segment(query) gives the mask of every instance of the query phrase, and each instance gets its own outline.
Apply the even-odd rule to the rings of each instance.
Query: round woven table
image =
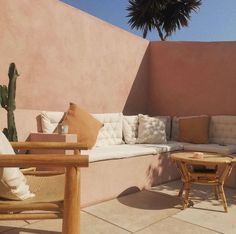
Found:
[[[226,198],[224,190],[224,184],[225,180],[230,174],[234,163],[234,159],[229,155],[201,152],[202,153],[190,152],[179,152],[171,154],[171,158],[176,164],[181,174],[182,186],[179,192],[179,196],[183,197],[182,198],[183,204],[183,209],[192,205],[193,204],[189,199],[189,192],[191,183],[196,184],[210,185],[214,187],[215,197],[217,199],[221,198],[226,213],[228,211]]]

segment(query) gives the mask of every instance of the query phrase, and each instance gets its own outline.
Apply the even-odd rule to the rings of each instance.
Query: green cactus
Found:
[[[5,85],[1,86],[0,84],[0,99],[1,105],[7,112],[7,128],[4,128],[3,133],[5,134],[9,141],[16,141],[18,140],[17,136],[17,132],[15,124],[14,111],[16,108],[15,98],[16,90],[16,80],[19,75],[17,71],[16,67],[14,63],[11,63],[9,67],[8,75],[9,79],[9,83],[7,88]]]

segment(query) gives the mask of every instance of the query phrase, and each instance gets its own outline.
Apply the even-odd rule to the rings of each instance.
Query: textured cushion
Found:
[[[132,145],[124,144],[120,144],[122,145],[112,145],[108,146],[94,147],[93,149],[89,150],[85,150],[81,151],[81,154],[88,155],[89,157],[89,161],[91,162],[104,160],[113,159],[117,159],[131,157],[154,154],[156,154],[156,147],[142,146],[138,144]]]
[[[64,118],[63,123],[67,124],[69,128],[69,133],[73,133],[77,134],[78,143],[80,143],[87,146],[87,147],[92,148],[96,141],[97,136],[100,129],[103,125],[103,124],[96,119],[91,115],[84,110],[80,108],[75,104],[74,103],[70,103],[70,105],[69,109]]]
[[[198,144],[206,144],[208,143],[209,121],[209,117],[205,116],[199,116],[197,117],[188,118],[182,119],[180,117],[179,122],[179,134],[178,141],[185,142],[193,143]]]
[[[133,115],[135,116],[123,116],[123,134],[125,142],[125,143],[130,144],[135,144],[137,140],[138,134],[138,126],[139,124],[138,119],[138,115]],[[171,117],[169,116],[156,116],[154,117],[163,120],[166,124],[165,123],[166,129],[166,137],[168,141],[170,139],[171,121]]]
[[[122,122],[123,114],[121,113],[105,113],[103,114],[93,114],[94,117],[102,123],[105,125],[100,129],[95,146],[101,146],[123,144],[122,137]]]
[[[53,133],[56,129],[59,123],[63,118],[64,114],[64,112],[58,112],[46,111],[42,111],[41,114],[41,121],[42,129],[44,133]]]
[[[211,143],[215,143],[223,145],[230,144],[235,144],[236,146],[236,116],[212,116],[211,118],[209,134],[209,140]]]
[[[0,168],[0,197],[13,200],[24,200],[26,199],[34,196],[34,194],[30,193],[29,188],[30,187],[26,184],[26,180],[19,168]],[[9,142],[6,138],[4,134],[0,131],[0,154],[15,154]]]
[[[171,117],[169,116],[155,116],[156,118],[160,118],[159,119],[164,121],[165,122],[166,130],[165,128],[166,134],[166,139],[169,140],[171,139],[170,134],[171,136]]]
[[[179,117],[175,116],[172,118],[171,131],[171,140],[174,141],[178,141],[179,135],[179,119],[188,119],[194,117],[199,117],[197,116],[187,116]],[[206,115],[198,115],[201,116],[208,116]]]
[[[198,144],[184,143],[183,146],[184,146],[184,150],[188,151],[196,151],[211,152],[225,154],[229,154],[236,153],[236,145],[232,145],[222,146],[218,144]]]
[[[133,115],[135,116],[123,116],[123,134],[125,142],[125,143],[130,144],[135,144],[138,136],[138,115]]]
[[[162,120],[156,117],[150,117],[145,115],[139,114],[139,121],[138,134],[137,143],[146,143],[155,144],[162,143],[166,143],[166,137],[165,126],[165,122]]]

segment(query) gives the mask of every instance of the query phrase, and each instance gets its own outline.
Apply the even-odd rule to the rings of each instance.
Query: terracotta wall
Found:
[[[148,41],[109,24],[57,0],[12,0],[8,1],[0,0],[0,70],[1,84],[8,83],[7,72],[10,61],[16,63],[20,76],[17,82],[17,108],[24,109],[54,110],[63,111],[67,109],[69,102],[74,101],[92,113],[107,112],[122,112],[131,113],[146,112],[147,87]]]
[[[236,42],[150,42],[150,58],[149,113],[153,115],[157,114],[164,115],[190,115],[207,114],[214,115],[219,114],[236,115]]]
[[[35,132],[37,128],[36,117],[41,112],[33,110],[39,110],[66,111],[71,100],[93,113],[114,112],[123,112],[127,114],[148,113],[152,115],[170,115],[227,114],[236,115],[236,88],[236,42],[150,42],[109,24],[57,0],[14,0],[8,1],[0,0],[0,84],[8,83],[7,73],[10,62],[16,62],[20,76],[17,81],[17,113],[17,125],[23,127],[22,139],[25,139],[30,130]],[[6,111],[0,110],[0,128],[4,127],[6,123]]]

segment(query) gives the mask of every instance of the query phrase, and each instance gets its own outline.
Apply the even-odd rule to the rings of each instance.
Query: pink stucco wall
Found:
[[[157,114],[164,115],[193,115],[204,114],[214,115],[218,114],[231,115],[236,115],[236,93],[235,89],[236,85],[236,42],[150,42],[150,53],[149,108],[148,112],[153,115]]]
[[[17,108],[16,117],[17,127],[21,126],[21,139],[26,139],[28,133],[37,130],[37,124],[36,119],[41,110],[67,111],[69,102],[74,102],[92,113],[111,112],[122,112],[126,114],[148,113],[152,115],[170,115],[225,114],[236,115],[236,89],[236,42],[150,42],[107,23],[57,0],[14,0],[8,1],[0,0],[0,84],[8,83],[7,73],[10,62],[16,63],[20,76],[17,81]],[[6,114],[5,110],[0,110],[0,129],[6,126]]]
[[[8,1],[0,0],[0,70],[1,84],[8,82],[7,75],[8,67],[10,62],[16,63],[20,76],[17,82],[17,108],[24,109],[54,110],[63,111],[67,110],[69,102],[73,101],[91,112],[124,112],[131,113],[146,112],[147,86],[147,66],[148,54],[147,50],[149,42],[123,30],[111,25],[66,4],[58,0],[12,0]]]

